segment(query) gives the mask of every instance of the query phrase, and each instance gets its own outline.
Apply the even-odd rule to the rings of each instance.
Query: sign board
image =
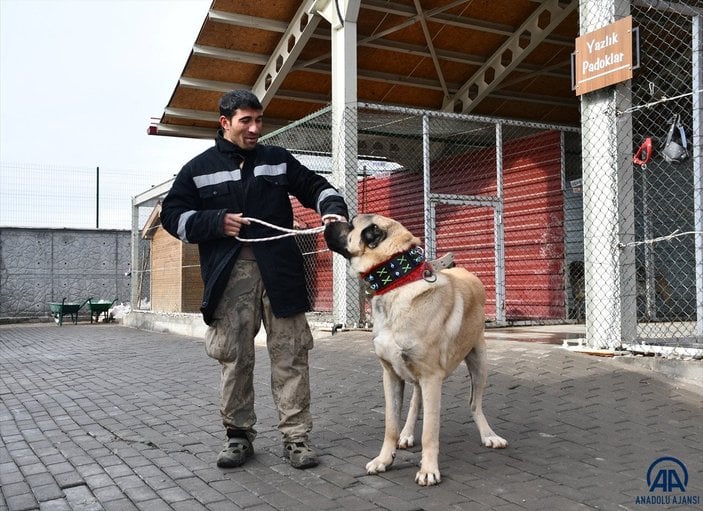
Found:
[[[628,16],[602,28],[578,37],[575,43],[575,51],[572,55],[572,63],[573,87],[578,95],[582,94],[633,78],[633,53],[632,16]]]

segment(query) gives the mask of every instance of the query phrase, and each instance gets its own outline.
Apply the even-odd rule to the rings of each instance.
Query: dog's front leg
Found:
[[[441,480],[440,472],[438,466],[439,442],[439,436],[441,401],[442,377],[422,378],[420,385],[422,391],[423,413],[422,453],[420,470],[416,474],[415,480],[419,485],[426,486],[438,484]]]
[[[404,426],[400,434],[400,438],[398,444],[398,448],[411,448],[414,444],[414,437],[415,425],[417,421],[422,400],[421,387],[416,383],[413,387],[413,392],[409,407],[407,418]]]
[[[393,463],[395,456],[395,450],[399,436],[401,410],[403,398],[404,381],[393,372],[392,368],[382,361],[383,367],[383,382],[385,401],[385,432],[383,444],[380,452],[378,456],[366,465],[366,470],[368,474],[375,474],[386,471]]]

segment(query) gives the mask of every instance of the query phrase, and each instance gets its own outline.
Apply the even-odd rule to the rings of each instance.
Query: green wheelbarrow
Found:
[[[81,303],[73,302],[66,302],[66,298],[64,297],[61,303],[53,302],[55,303],[49,303],[51,313],[56,323],[61,327],[63,323],[63,319],[65,315],[70,315],[72,321],[74,325],[77,324],[79,310],[89,301],[87,300]]]
[[[91,321],[92,324],[95,319],[96,324],[99,320],[100,314],[102,313],[106,322],[109,321],[108,311],[117,300],[117,299],[112,301],[106,300],[94,300],[92,297],[87,300],[89,306]]]

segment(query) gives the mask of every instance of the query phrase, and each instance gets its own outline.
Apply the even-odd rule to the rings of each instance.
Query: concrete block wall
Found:
[[[131,238],[129,230],[99,230],[16,228],[0,227],[0,319],[15,318],[46,318],[50,316],[49,302],[60,302],[64,297],[71,302],[82,302],[88,298],[115,300],[127,303],[130,299],[130,277],[124,274],[129,271]],[[88,306],[79,312],[79,319],[88,319]]]

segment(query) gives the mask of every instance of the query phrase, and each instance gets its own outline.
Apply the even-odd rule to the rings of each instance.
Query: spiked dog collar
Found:
[[[379,295],[389,291],[401,285],[426,277],[426,272],[431,270],[425,259],[423,250],[418,247],[412,247],[407,251],[397,254],[385,262],[380,264],[361,276],[362,279],[367,282],[370,288],[373,293]]]

